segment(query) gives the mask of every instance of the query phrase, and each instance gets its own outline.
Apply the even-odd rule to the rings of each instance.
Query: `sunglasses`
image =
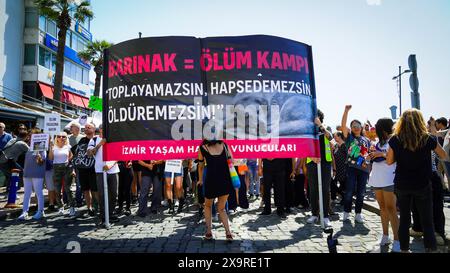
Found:
[[[57,136],[57,138],[67,139],[66,138],[68,137],[64,136]]]

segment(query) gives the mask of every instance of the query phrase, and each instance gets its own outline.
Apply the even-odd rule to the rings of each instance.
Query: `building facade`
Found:
[[[0,0],[0,99],[8,102],[8,107],[0,104],[0,121],[14,123],[24,123],[34,127],[42,118],[42,114],[37,114],[18,107],[14,107],[14,103],[27,106],[39,105],[47,109],[52,109],[51,103],[53,99],[53,87],[56,64],[56,55],[58,43],[57,35],[59,31],[55,22],[39,14],[33,0]],[[91,21],[87,20],[83,23],[75,21],[72,14],[72,25],[68,31],[65,52],[63,88],[61,99],[64,104],[64,111],[73,115],[87,111],[89,98],[93,92],[95,75],[90,65],[79,59],[77,53],[83,50],[92,39],[90,28]]]

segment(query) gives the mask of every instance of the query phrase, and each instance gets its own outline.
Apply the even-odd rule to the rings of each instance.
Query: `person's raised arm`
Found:
[[[343,113],[341,124],[341,130],[344,136],[344,138],[347,138],[349,133],[347,126],[348,114],[352,107],[352,105],[346,105],[345,108],[344,115]]]

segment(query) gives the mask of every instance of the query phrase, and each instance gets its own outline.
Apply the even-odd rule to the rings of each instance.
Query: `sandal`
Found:
[[[208,233],[208,231],[204,236],[204,240],[211,241],[213,238],[213,236],[211,232]]]
[[[233,238],[232,234],[227,234],[226,237],[226,241],[230,243],[233,242]]]

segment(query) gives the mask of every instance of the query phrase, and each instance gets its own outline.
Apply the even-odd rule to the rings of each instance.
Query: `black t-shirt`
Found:
[[[263,159],[263,168],[270,171],[285,171],[286,169],[286,160],[282,159],[272,159],[274,160]]]
[[[142,176],[148,176],[152,177],[157,176],[161,176],[162,172],[162,164],[156,164],[158,165],[153,165],[153,169],[151,171],[149,168],[139,165],[141,166]],[[144,161],[145,163],[150,164],[151,161]]]
[[[398,137],[396,135],[390,139],[389,144],[394,153],[395,159],[397,163],[394,182],[397,189],[404,190],[414,190],[421,189],[429,185],[432,173],[431,164],[431,151],[437,148],[437,141],[435,137],[429,136],[424,146],[413,152],[404,148]]]
[[[87,138],[88,137],[84,137],[78,142],[79,143],[71,148],[73,155],[73,157],[72,162],[75,168],[80,169],[94,169],[95,162],[95,158],[87,155],[87,151],[88,145],[91,139]]]

